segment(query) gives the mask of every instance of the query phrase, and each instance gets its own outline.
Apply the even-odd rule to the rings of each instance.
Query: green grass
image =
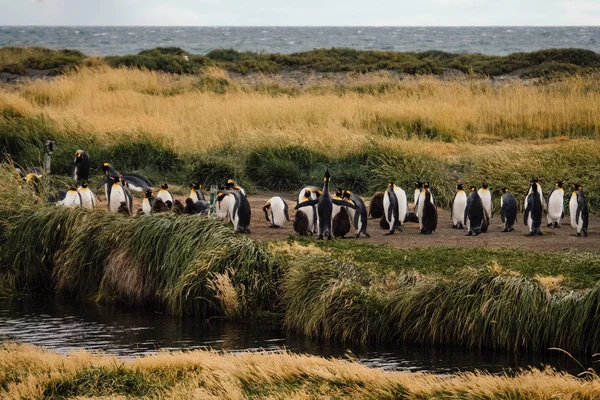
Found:
[[[515,53],[505,56],[492,56],[475,53],[467,54],[456,54],[439,51],[405,52],[356,50],[342,48],[320,49],[289,54],[241,52],[231,49],[216,49],[205,55],[196,55],[175,47],[157,48],[142,51],[137,55],[109,56],[103,59],[113,67],[125,66],[181,74],[195,74],[208,66],[217,66],[235,72],[244,74],[252,72],[267,73],[276,73],[282,70],[309,70],[323,72],[363,72],[386,70],[410,74],[440,74],[449,69],[472,73],[494,76],[510,73],[532,77],[545,77],[592,72],[600,67],[600,55],[590,50],[578,49],[549,49],[526,53]],[[81,53],[70,49],[57,51],[40,48],[22,48],[6,47],[0,49],[0,71],[23,74],[29,69],[49,69],[56,73],[61,73],[83,63],[86,57]],[[364,88],[368,90],[382,90],[382,88]]]
[[[282,296],[285,309],[284,324],[290,330],[325,339],[359,342],[382,341],[499,349],[511,352],[540,352],[552,347],[558,347],[571,352],[592,354],[600,350],[598,303],[600,296],[600,286],[594,285],[590,290],[576,291],[561,290],[550,292],[541,284],[525,276],[497,266],[472,268],[464,268],[451,275],[422,274],[409,267],[386,271],[363,264],[350,262],[326,255],[314,255],[310,259],[298,258],[293,260],[283,279]]]
[[[466,268],[482,269],[496,263],[508,270],[517,272],[524,277],[531,278],[538,276],[563,276],[565,280],[562,285],[566,289],[573,290],[593,288],[600,280],[600,252],[571,251],[564,253],[554,253],[515,249],[500,249],[453,247],[444,247],[400,249],[387,246],[341,240],[316,242],[310,239],[294,237],[290,240],[306,245],[313,244],[329,253],[338,261],[357,264],[379,273],[403,272],[413,270],[423,274],[454,277]]]

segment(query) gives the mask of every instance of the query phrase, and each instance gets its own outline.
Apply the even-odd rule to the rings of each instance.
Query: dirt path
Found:
[[[404,225],[403,231],[391,236],[385,236],[386,231],[380,228],[378,219],[369,219],[368,228],[371,238],[362,237],[358,239],[354,239],[352,234],[350,240],[358,240],[366,243],[387,245],[399,248],[426,247],[451,247],[456,246],[502,248],[514,248],[556,252],[573,249],[600,250],[600,215],[590,215],[589,234],[588,238],[572,236],[577,232],[570,225],[568,215],[563,221],[563,227],[558,229],[547,228],[545,224],[546,220],[544,215],[542,230],[545,235],[541,237],[525,237],[528,230],[522,223],[522,213],[518,217],[514,232],[506,233],[501,232],[503,228],[499,215],[495,215],[491,221],[488,233],[473,237],[466,237],[466,231],[453,229],[449,211],[439,209],[438,214],[438,229],[433,235],[420,235],[418,224],[409,222]],[[262,241],[284,240],[295,233],[293,229],[293,221],[295,201],[294,196],[289,194],[269,193],[248,196],[252,211],[250,238]],[[262,208],[269,197],[280,195],[287,201],[290,211],[290,222],[283,227],[278,229],[270,228],[270,223],[266,222]],[[141,207],[141,201],[138,197],[134,199],[134,211]],[[184,196],[174,196],[184,202]],[[103,202],[98,205],[104,208],[107,203]]]

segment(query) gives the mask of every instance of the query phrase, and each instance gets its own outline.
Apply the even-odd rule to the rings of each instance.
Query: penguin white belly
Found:
[[[558,224],[560,221],[563,213],[563,209],[564,189],[555,189],[550,196],[547,207],[547,219],[549,224],[557,222]]]
[[[406,194],[404,190],[398,187],[394,187],[394,192],[395,192],[398,204],[398,221],[400,225],[403,225],[407,215],[408,211],[408,204]]]
[[[191,198],[194,203],[200,200],[195,190],[191,190],[189,197]]]
[[[236,200],[234,196],[235,195],[230,194],[226,197],[229,198],[228,207],[228,214],[233,225],[234,230],[236,231],[238,230],[239,220],[239,212],[234,213],[234,209],[236,204]]]
[[[419,209],[418,211],[419,202],[421,191],[418,189],[416,189],[414,195],[414,211],[416,216],[419,217]]]
[[[420,201],[418,202],[417,209],[415,213],[418,216],[422,216],[423,214],[424,206],[426,202],[425,199],[426,198],[424,194],[418,198]],[[419,217],[419,225],[420,229],[423,229],[422,217]]]
[[[218,218],[225,220],[229,214],[229,207],[231,200],[229,196],[225,196],[220,202],[217,202],[216,207],[216,214]]]
[[[74,173],[73,178],[76,182],[77,181],[78,169],[77,165],[74,169]]]
[[[573,193],[570,200],[569,205],[570,218],[571,226],[574,228],[578,228],[578,224],[576,222],[576,215],[578,203],[577,202],[577,197],[576,193]]]
[[[452,218],[453,226],[464,223],[464,213],[465,211],[467,198],[465,192],[460,192],[456,194],[452,208]]]
[[[93,193],[90,189],[84,188],[79,188],[78,191],[81,197],[81,204],[84,208],[93,209],[95,205],[95,197]]]
[[[388,191],[386,191],[384,197],[383,201],[384,211],[384,215],[390,227],[390,230],[394,225],[395,223],[394,214],[393,210],[390,210],[390,199]]]
[[[313,206],[306,206],[298,209],[298,210],[304,212],[308,220],[308,231],[310,232],[314,232],[315,227],[314,222],[314,210]]]
[[[489,190],[485,189],[480,189],[479,188],[478,193],[481,198],[484,210],[486,211],[488,216],[492,216],[492,203],[491,194]]]
[[[128,203],[123,188],[119,185],[114,185],[111,189],[110,195],[109,208],[110,211],[117,212],[122,201]]]
[[[274,197],[269,200],[271,207],[271,212],[270,219],[272,224],[281,227],[285,224],[286,221],[284,207],[285,209],[285,205],[280,197]]]
[[[173,202],[173,198],[171,194],[168,190],[160,189],[156,197],[159,198],[165,202],[170,201],[172,204]]]
[[[351,223],[352,226],[354,226],[354,222],[355,218],[356,210],[355,210],[351,208],[347,207],[347,212],[349,216]],[[359,225],[363,224],[362,223],[360,219],[360,217],[357,226],[355,226],[355,233],[358,233],[360,230]]]
[[[66,195],[63,201],[59,204],[71,207],[76,206],[80,206],[81,204],[81,199],[78,192],[73,190],[69,190]]]
[[[142,210],[144,214],[150,214],[151,212],[152,207],[151,206],[148,198],[144,198],[142,202]]]

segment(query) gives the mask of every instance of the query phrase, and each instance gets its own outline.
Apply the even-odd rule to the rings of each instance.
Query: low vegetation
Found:
[[[36,47],[25,48],[21,47],[4,47],[0,49],[0,72],[4,72],[19,75],[25,75],[32,70],[42,71],[47,75],[58,75],[74,69],[76,67],[84,64],[86,57],[83,53],[75,50],[54,50]]]
[[[116,398],[229,399],[252,398],[364,398],[371,399],[478,398],[538,398],[542,399],[557,398],[593,399],[600,396],[600,379],[594,373],[580,378],[549,369],[523,371],[510,376],[481,373],[461,373],[443,377],[422,373],[388,372],[367,367],[355,362],[286,353],[258,353],[220,354],[206,351],[170,352],[123,361],[111,356],[82,352],[60,355],[36,347],[7,344],[0,351],[0,395],[7,398],[50,399]]]

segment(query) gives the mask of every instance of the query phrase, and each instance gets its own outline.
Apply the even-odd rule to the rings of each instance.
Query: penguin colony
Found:
[[[386,191],[375,193],[368,208],[359,196],[348,190],[336,188],[334,195],[330,193],[331,173],[327,170],[324,175],[322,188],[306,185],[298,193],[293,224],[294,231],[303,236],[317,234],[319,239],[345,238],[353,227],[355,237],[370,237],[367,228],[369,217],[380,220],[380,227],[387,231],[386,236],[401,231],[406,221],[419,223],[420,234],[432,234],[437,230],[438,216],[433,194],[428,182],[417,181],[412,196],[414,207],[410,212],[406,192],[393,182],[389,182]],[[132,216],[133,198],[131,191],[143,193],[142,206],[136,214],[171,212],[178,214],[207,214],[210,206],[199,183],[193,183],[185,203],[175,199],[170,191],[167,183],[163,183],[155,195],[150,181],[141,175],[120,173],[106,162],[102,168],[105,177],[97,184],[97,189],[103,188],[109,211]],[[467,193],[463,183],[458,183],[450,209],[453,229],[466,229],[468,237],[486,233],[494,211],[492,193],[487,182],[483,182],[480,188],[471,185]],[[546,215],[547,227],[560,228],[565,215],[564,206],[565,189],[563,181],[557,181],[546,197],[537,177],[531,183],[523,205],[523,224],[529,228],[528,236],[542,236],[542,216]],[[238,233],[250,233],[251,208],[244,189],[230,178],[217,194],[215,208],[215,215],[222,219],[229,219]],[[94,193],[88,186],[90,171],[90,159],[87,153],[80,149],[75,153],[73,179],[79,186],[71,185],[67,191],[62,190],[48,200],[58,205],[70,207],[78,206],[91,209],[95,208],[98,201]],[[570,222],[577,236],[587,236],[589,213],[586,197],[580,184],[574,184],[569,203]],[[269,199],[262,208],[270,228],[280,228],[290,221],[288,204],[282,197],[276,196]],[[518,203],[509,188],[502,188],[500,200],[500,217],[504,227],[503,232],[513,232],[517,223]],[[24,181],[33,185],[36,191],[42,172],[36,169],[28,173],[16,169]]]

